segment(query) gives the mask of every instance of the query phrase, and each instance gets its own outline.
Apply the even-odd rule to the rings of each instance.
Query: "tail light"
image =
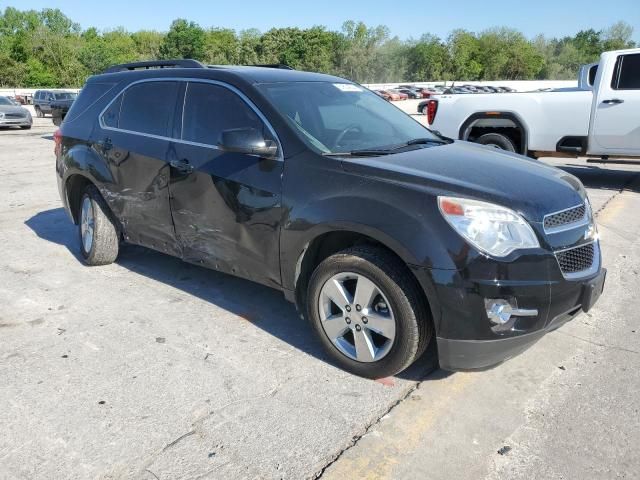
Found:
[[[433,99],[428,101],[427,106],[427,120],[430,125],[434,122],[437,113],[438,105],[438,101]]]
[[[59,157],[61,153],[62,141],[62,134],[60,130],[61,129],[57,129],[54,134],[53,136],[54,142],[54,152],[57,158],[58,157]]]

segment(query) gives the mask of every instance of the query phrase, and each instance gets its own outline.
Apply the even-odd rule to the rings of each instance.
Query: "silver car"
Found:
[[[23,129],[30,129],[33,122],[30,112],[26,108],[14,104],[11,100],[4,96],[0,96],[0,128],[4,127],[17,126]]]

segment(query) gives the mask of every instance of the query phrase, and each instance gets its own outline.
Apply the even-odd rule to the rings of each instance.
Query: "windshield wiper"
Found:
[[[322,155],[331,157],[335,156],[339,157],[342,156],[352,156],[356,157],[360,156],[361,157],[376,156],[387,155],[393,152],[389,150],[368,150],[365,149],[361,150],[355,150],[348,152],[327,152]]]
[[[323,154],[327,156],[378,156],[391,154],[408,147],[416,145],[441,145],[451,143],[445,140],[430,138],[416,138],[404,143],[387,148],[375,149],[365,149],[353,150],[349,152],[330,152]]]

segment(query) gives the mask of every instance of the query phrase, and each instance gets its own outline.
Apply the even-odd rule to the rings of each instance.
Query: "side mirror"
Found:
[[[268,159],[275,159],[278,153],[278,147],[275,141],[265,139],[261,132],[254,128],[237,128],[222,131],[221,140],[219,147],[224,151],[254,155]]]

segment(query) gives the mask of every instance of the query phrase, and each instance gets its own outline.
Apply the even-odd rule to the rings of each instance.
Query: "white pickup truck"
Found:
[[[448,137],[485,144],[535,157],[546,156],[579,156],[586,155],[604,158],[615,157],[640,157],[640,49],[630,49],[602,53],[598,64],[587,65],[581,70],[578,88],[519,93],[442,95],[422,103],[418,108],[419,112],[426,113],[429,127]]]

